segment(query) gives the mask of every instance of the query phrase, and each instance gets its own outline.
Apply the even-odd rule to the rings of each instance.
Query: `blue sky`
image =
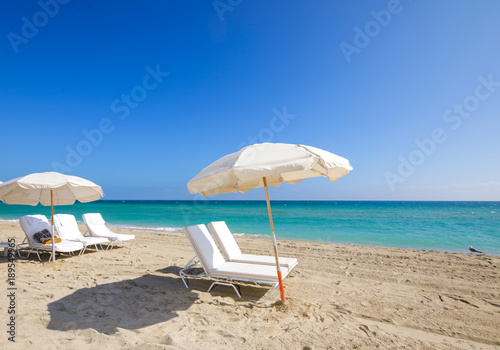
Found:
[[[102,186],[107,199],[191,199],[185,184],[209,163],[248,144],[265,141],[303,144],[319,147],[349,159],[355,170],[332,185],[325,179],[313,179],[271,190],[273,199],[420,200],[500,200],[500,45],[499,1],[373,1],[367,2],[315,0],[304,2],[228,0],[214,1],[114,1],[43,0],[4,3],[0,17],[1,39],[0,148],[0,181],[32,173],[54,170],[87,178]],[[220,195],[212,199],[263,199],[263,190],[254,190],[242,195]]]

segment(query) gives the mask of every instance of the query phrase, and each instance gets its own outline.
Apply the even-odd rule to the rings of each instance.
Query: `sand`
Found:
[[[300,264],[285,281],[287,304],[279,303],[279,292],[275,291],[265,305],[258,305],[248,300],[264,296],[267,289],[254,286],[242,286],[243,299],[239,299],[230,287],[218,286],[211,293],[206,292],[211,282],[203,279],[191,280],[189,290],[184,287],[177,272],[195,255],[183,233],[165,233],[116,229],[117,233],[134,233],[137,237],[133,245],[106,251],[88,251],[83,256],[61,257],[54,263],[40,263],[34,254],[30,259],[17,259],[15,263],[15,344],[8,340],[9,306],[7,259],[0,257],[2,280],[0,303],[0,348],[9,349],[258,349],[500,349],[500,257],[491,256],[291,241],[281,241],[279,247],[282,256],[296,257]],[[272,255],[271,240],[239,237],[237,242],[245,253]],[[20,244],[25,236],[17,222],[0,222],[0,242],[13,238]]]

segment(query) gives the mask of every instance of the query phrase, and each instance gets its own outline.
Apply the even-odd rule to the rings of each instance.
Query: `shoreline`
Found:
[[[357,247],[365,247],[394,249],[398,249],[422,252],[432,252],[454,254],[464,254],[469,255],[470,253],[465,250],[461,251],[457,251],[433,249],[423,249],[408,247],[385,246],[355,243],[337,242],[328,242],[317,240],[295,239],[281,238],[277,236],[278,243],[287,241],[292,242],[301,243],[299,242],[326,244],[341,245]],[[152,227],[130,226],[119,224],[108,224],[106,225],[112,229],[119,229],[146,232],[155,232],[165,234],[175,233],[179,234],[183,234],[183,229],[172,227],[158,227],[160,228]],[[237,238],[261,239],[263,240],[272,239],[271,234],[267,235],[259,234],[259,235],[240,233],[232,233]],[[10,223],[18,223],[19,219],[0,219],[0,226],[2,222]],[[77,220],[83,234],[87,230],[83,222]],[[500,254],[483,254],[489,256],[500,256]]]
[[[472,202],[466,203],[453,201],[449,204],[438,204],[431,202],[397,204],[386,202],[375,202],[279,201],[273,204],[278,238],[311,242],[336,243],[437,251],[467,253],[470,245],[492,255],[500,256],[500,233],[498,224],[500,203]],[[188,225],[224,220],[236,235],[254,237],[268,237],[270,233],[268,213],[261,201],[206,201],[197,205],[190,201],[99,201],[88,203],[76,203],[71,206],[63,206],[56,209],[56,213],[70,214],[81,220],[82,213],[99,212],[111,226],[115,227],[166,232],[178,232]],[[11,206],[0,203],[0,219],[16,219],[27,214],[41,214],[50,215],[50,210],[46,207]]]
[[[36,258],[16,259],[17,317],[18,332],[15,346],[8,343],[6,335],[0,337],[1,348],[19,348],[42,344],[49,348],[98,348],[205,349],[209,348],[266,349],[272,346],[279,348],[325,348],[344,349],[377,347],[387,349],[498,349],[500,345],[500,277],[499,273],[500,257],[351,245],[279,240],[279,256],[297,257],[299,264],[290,276],[284,280],[287,305],[278,304],[279,294],[276,290],[263,306],[248,301],[261,298],[268,289],[252,286],[241,286],[243,298],[239,299],[230,287],[219,286],[207,294],[211,281],[204,279],[190,279],[188,290],[184,287],[177,272],[195,255],[184,234],[117,229],[119,233],[136,233],[134,245],[105,251],[86,251],[84,255],[58,258],[55,263],[40,263]],[[262,239],[235,237],[244,253],[272,255],[272,245]],[[0,242],[14,237],[19,244],[25,236],[18,223],[0,221]],[[0,299],[3,319],[7,317],[7,299]],[[6,270],[6,258],[0,258],[0,265]],[[7,286],[3,284],[4,296]]]

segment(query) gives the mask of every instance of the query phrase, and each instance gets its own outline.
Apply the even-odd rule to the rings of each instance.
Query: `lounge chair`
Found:
[[[208,277],[215,280],[206,292],[210,292],[215,285],[224,285],[233,287],[237,295],[241,298],[241,294],[232,281],[249,282],[257,284],[269,285],[272,287],[263,301],[258,303],[264,303],[270,296],[279,284],[278,280],[276,266],[270,266],[242,263],[226,262],[217,247],[213,239],[210,235],[205,225],[187,226],[184,231],[196,254],[196,256],[180,271],[180,275],[185,286],[188,287],[185,277]],[[200,264],[204,272],[196,275],[189,274],[185,271],[192,268]],[[283,279],[289,274],[289,270],[285,267],[281,267],[281,271]]]
[[[105,222],[100,213],[88,213],[82,215],[83,222],[87,225],[87,231],[91,237],[103,237],[109,239],[113,243],[118,243],[123,246],[123,242],[135,239],[135,235],[127,234],[120,234],[112,232],[105,224]]]
[[[242,253],[237,243],[228,227],[224,221],[220,221],[216,222],[212,222],[208,224],[208,228],[214,239],[218,245],[226,261],[244,263],[276,266],[276,261],[274,256],[243,254]],[[285,267],[292,271],[298,264],[297,259],[291,258],[280,257],[279,262],[281,267]]]
[[[42,261],[39,252],[50,252],[49,262],[52,257],[52,244],[43,244],[34,239],[32,235],[45,229],[51,232],[51,227],[47,219],[44,215],[28,215],[20,218],[19,222],[26,236],[22,243],[17,246],[18,255],[22,258],[28,258],[32,252],[36,252],[39,260]],[[54,251],[58,253],[68,253],[71,255],[75,252],[80,251],[84,248],[82,243],[69,241],[62,239],[61,242],[54,244]],[[21,255],[21,250],[28,250],[28,254],[25,257]]]
[[[83,254],[88,246],[94,246],[97,251],[98,249],[98,244],[103,250],[102,245],[104,243],[109,243],[108,239],[100,237],[84,237],[81,233],[79,229],[75,218],[73,215],[65,214],[57,214],[53,216],[56,229],[60,237],[72,241],[81,242],[84,247],[80,254],[81,255]]]

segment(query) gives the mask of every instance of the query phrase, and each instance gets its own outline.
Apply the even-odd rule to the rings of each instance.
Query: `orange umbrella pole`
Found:
[[[275,235],[274,226],[272,217],[272,213],[270,203],[267,184],[267,180],[266,177],[263,177],[264,186],[265,190],[268,212],[270,223],[272,235],[276,262],[277,269],[277,273],[279,282],[280,293],[282,302],[284,303],[286,302],[283,284],[282,276],[280,268],[278,251],[277,247],[277,243]]]

